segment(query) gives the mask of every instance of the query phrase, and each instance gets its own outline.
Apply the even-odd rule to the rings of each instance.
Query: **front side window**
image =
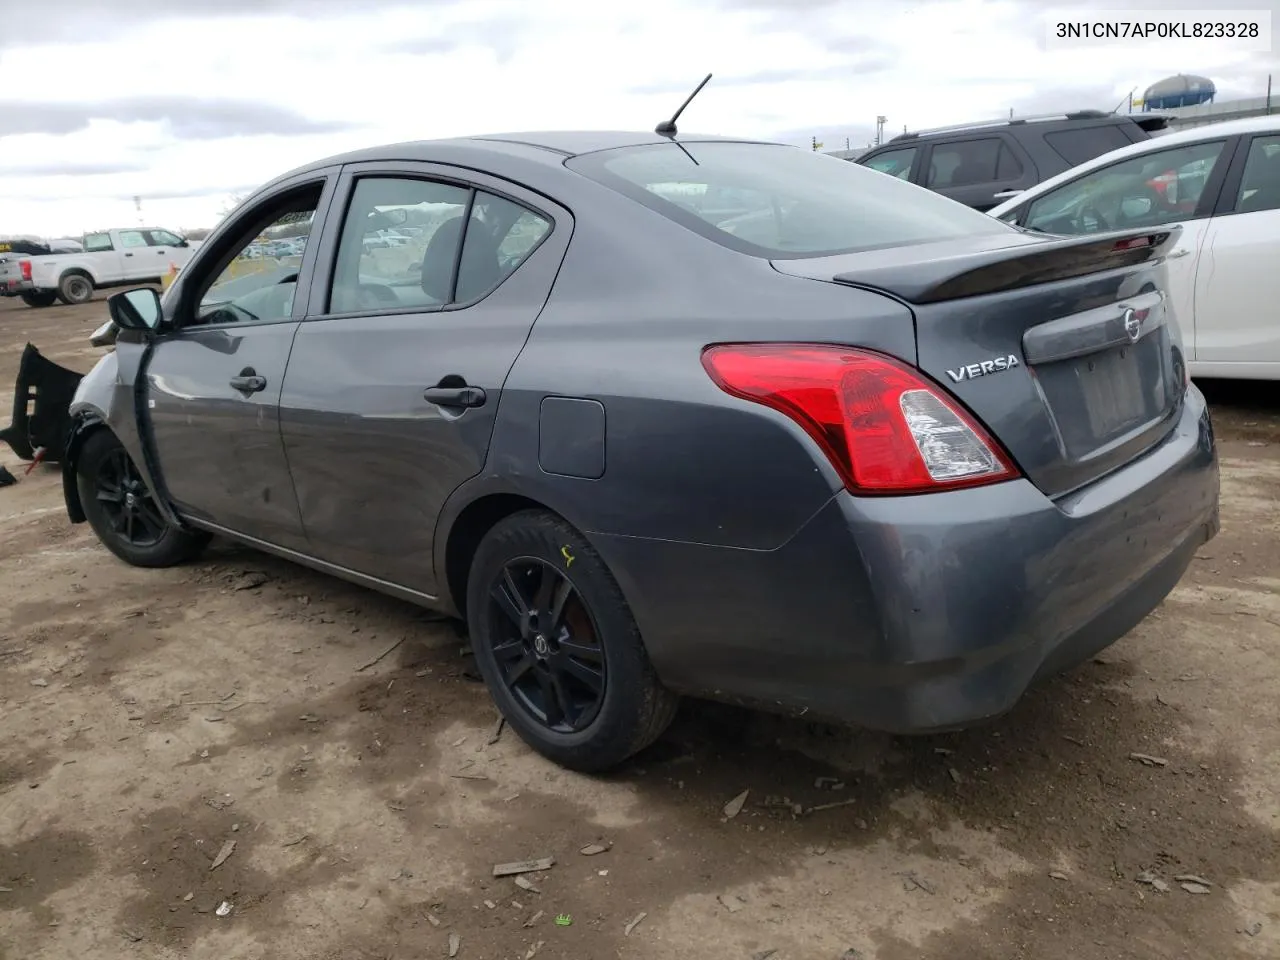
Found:
[[[111,238],[108,233],[95,233],[85,235],[83,247],[86,252],[101,252],[114,250],[114,246]]]
[[[904,180],[908,180],[918,147],[912,147],[887,151],[867,160],[863,165],[882,173]]]
[[[181,243],[181,238],[174,234],[163,230],[151,230],[147,232],[150,245],[155,246],[175,246]]]
[[[581,155],[566,162],[566,166],[623,194],[719,244],[751,255],[769,258],[812,257],[1007,232],[1010,228],[997,220],[915,185],[882,175],[862,165],[791,146],[755,143],[690,141],[620,148]],[[724,216],[719,208],[704,207],[700,200],[710,192],[728,186],[753,199],[753,210]]]
[[[195,322],[199,324],[272,322],[291,318],[299,271],[297,261],[279,260],[263,255],[264,246],[281,236],[307,235],[312,228],[323,184],[314,184],[267,204],[245,220],[233,254],[212,280],[199,293]]]
[[[1254,138],[1249,150],[1235,207],[1237,213],[1249,213],[1280,209],[1280,136],[1260,136]]]
[[[368,177],[356,181],[339,244],[328,309],[330,314],[439,309],[451,303],[466,303],[486,295],[511,273],[549,230],[551,221],[507,199],[460,185],[416,178]]]
[[[1224,141],[1212,141],[1148,153],[1104,167],[1047,193],[1030,204],[1025,222],[1028,228],[1052,234],[1077,235],[1125,229],[1162,226],[1194,216],[1205,186],[1222,154]]]

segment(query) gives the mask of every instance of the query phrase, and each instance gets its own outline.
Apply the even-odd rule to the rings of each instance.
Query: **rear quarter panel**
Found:
[[[578,204],[575,232],[555,287],[506,383],[486,472],[458,494],[464,503],[480,488],[509,488],[543,502],[589,533],[724,545],[749,550],[770,550],[785,542],[833,496],[841,482],[815,444],[788,417],[720,392],[700,364],[703,348],[717,342],[760,341],[836,342],[858,344],[911,360],[916,356],[911,311],[882,295],[812,280],[782,276],[767,263],[723,248],[602,187],[592,196],[593,216],[584,217]],[[540,464],[539,443],[543,398],[555,396],[595,400],[605,407],[604,472],[596,480],[556,475]]]

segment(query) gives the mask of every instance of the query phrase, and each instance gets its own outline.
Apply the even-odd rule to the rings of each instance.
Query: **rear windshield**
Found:
[[[1013,228],[948,198],[861,165],[786,145],[727,142],[673,142],[592,152],[566,161],[570,168],[624,194],[720,244],[748,254],[775,259],[804,258],[916,244],[945,239],[1010,232]]]

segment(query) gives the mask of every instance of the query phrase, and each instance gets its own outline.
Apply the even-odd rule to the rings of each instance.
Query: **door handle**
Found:
[[[125,252],[124,255],[126,257],[132,257],[134,253],[130,252]]]
[[[427,402],[444,407],[451,407],[474,408],[482,406],[486,401],[487,397],[486,393],[482,388],[475,386],[469,386],[464,384],[456,386],[437,386],[424,389],[423,397]]]
[[[247,369],[237,376],[231,378],[229,383],[232,388],[246,395],[262,391],[266,388],[267,382],[265,378],[254,373],[251,369]]]

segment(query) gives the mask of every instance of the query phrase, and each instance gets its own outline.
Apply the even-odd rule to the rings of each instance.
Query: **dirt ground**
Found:
[[[1210,384],[1221,439],[1224,527],[1161,609],[1096,661],[1032,691],[1011,716],[981,730],[914,740],[832,729],[689,702],[668,735],[619,773],[603,779],[569,774],[536,757],[507,730],[493,743],[494,710],[461,650],[459,630],[415,608],[240,548],[217,544],[199,564],[166,571],[132,570],[100,548],[87,527],[68,524],[55,469],[24,469],[6,447],[0,459],[21,481],[0,491],[0,959],[368,960],[448,957],[452,935],[463,960],[521,958],[966,960],[1280,957],[1280,392]],[[29,339],[54,360],[86,371],[98,355],[85,338],[106,314],[99,301],[77,308],[0,305],[0,381],[6,409],[21,347]],[[494,863],[554,856],[553,868],[529,876],[534,890],[491,876]],[[742,813],[726,819],[725,803],[749,789]],[[797,817],[792,807],[842,803]],[[1134,751],[1163,759],[1157,766],[1130,759]]]

